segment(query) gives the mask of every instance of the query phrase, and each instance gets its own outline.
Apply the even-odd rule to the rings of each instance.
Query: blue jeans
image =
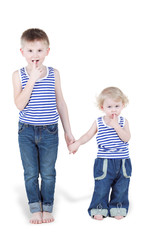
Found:
[[[58,124],[40,126],[36,126],[23,123],[19,122],[19,126],[18,137],[21,156],[23,166],[24,170],[24,177],[26,190],[30,208],[31,213],[42,211],[52,212],[54,199],[55,182],[56,174],[55,165],[57,157],[58,145]],[[41,177],[41,186],[39,186],[39,174]]]
[[[93,195],[91,203],[88,210],[90,216],[101,215],[105,217],[109,215],[110,217],[119,216],[126,216],[127,214],[129,205],[128,194],[129,185],[132,168],[130,159],[111,159],[95,158],[94,171],[95,186]]]

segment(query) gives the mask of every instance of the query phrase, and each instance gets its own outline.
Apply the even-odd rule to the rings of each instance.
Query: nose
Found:
[[[37,51],[34,51],[33,53],[33,57],[36,58],[38,57],[38,55]]]
[[[116,114],[116,108],[113,108],[112,110],[112,114]]]

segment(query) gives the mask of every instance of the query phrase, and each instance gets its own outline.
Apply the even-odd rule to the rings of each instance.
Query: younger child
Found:
[[[28,29],[22,34],[21,41],[21,52],[26,60],[28,65],[13,73],[14,100],[17,107],[20,111],[19,116],[19,144],[24,173],[25,185],[31,213],[32,213],[31,223],[36,224],[53,222],[54,220],[52,213],[54,198],[55,180],[56,176],[55,165],[57,157],[58,143],[58,120],[60,116],[64,130],[67,146],[75,141],[71,131],[67,107],[62,94],[59,72],[55,69],[51,67],[46,67],[43,63],[50,50],[48,37],[44,31],[40,29]],[[41,177],[41,185],[39,188],[39,181],[38,183],[39,173]]]
[[[95,159],[94,170],[95,187],[92,199],[90,206],[88,210],[90,216],[94,217],[94,219],[101,220],[108,215],[117,219],[121,219],[127,215],[129,205],[128,196],[128,191],[131,173],[131,162],[129,157],[128,142],[130,138],[130,132],[128,122],[124,117],[120,116],[122,109],[127,105],[128,101],[127,97],[123,94],[121,90],[115,87],[109,87],[102,91],[98,98],[98,107],[106,114],[103,116],[98,118],[93,124],[89,131],[80,138],[75,142],[69,146],[70,153],[75,153],[81,145],[87,142],[97,133],[96,137],[98,148],[97,158]]]

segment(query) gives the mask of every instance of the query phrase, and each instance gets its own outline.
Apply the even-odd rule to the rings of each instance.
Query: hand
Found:
[[[75,139],[73,135],[71,134],[69,134],[65,133],[65,139],[67,146],[67,147],[71,144],[75,142]]]
[[[80,145],[78,141],[76,141],[68,146],[69,152],[71,155],[72,153],[75,154],[76,153]]]
[[[114,128],[114,129],[118,126],[119,126],[118,120],[118,116],[114,114],[112,114],[112,118],[111,116],[110,120],[108,124],[109,126]]]
[[[34,80],[35,82],[39,79],[42,78],[44,68],[43,64],[42,66],[38,66],[36,61],[34,61],[32,67],[30,74],[30,79]]]

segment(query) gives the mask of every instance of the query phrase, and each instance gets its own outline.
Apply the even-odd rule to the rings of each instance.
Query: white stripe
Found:
[[[97,119],[97,124],[98,130],[96,138],[97,140],[98,150],[97,157],[106,158],[128,158],[129,156],[128,143],[123,142],[119,137],[115,130],[109,126],[107,126],[103,120],[103,117],[101,117]],[[123,127],[125,122],[125,119],[122,117],[119,118],[119,123],[121,127]]]
[[[39,81],[35,83],[30,99],[27,105],[19,114],[19,120],[26,123],[33,124],[43,125],[48,124],[54,124],[58,122],[59,115],[58,114],[56,105],[55,86],[55,81],[54,72],[53,68],[49,67],[48,69],[47,67],[47,75],[44,79],[40,79]],[[25,69],[26,68],[19,69],[22,85],[23,90],[25,86],[29,78],[29,77]]]

